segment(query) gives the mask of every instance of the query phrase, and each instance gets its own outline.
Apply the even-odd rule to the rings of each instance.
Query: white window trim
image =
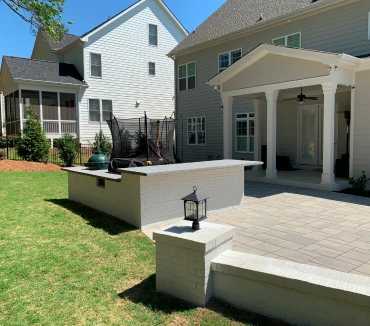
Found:
[[[159,45],[159,29],[157,24],[150,23],[149,22],[147,26],[148,32],[148,46],[153,47],[158,47]],[[157,45],[150,44],[150,25],[157,26]]]
[[[87,99],[88,105],[88,123],[95,124],[100,124],[104,122],[103,119],[103,101],[111,101],[112,103],[112,110],[111,112],[113,116],[114,112],[113,114],[114,110],[113,108],[114,106],[113,104],[113,100],[104,98],[89,98]],[[100,121],[91,121],[90,118],[90,100],[98,100],[99,102],[99,109]]]
[[[151,77],[156,77],[156,63],[151,61],[149,61],[148,64],[148,76]],[[150,72],[150,65],[151,63],[154,64],[154,75],[151,75]]]
[[[249,117],[250,114],[253,114],[253,112],[245,112],[241,113],[236,113],[235,116],[235,152],[238,153],[250,154],[254,154],[254,152],[250,151],[251,146],[250,141],[250,136],[251,138],[249,127],[250,129],[249,122],[251,120],[253,120],[254,122],[255,118],[254,117],[252,118]],[[237,136],[237,122],[239,121],[247,121],[247,135],[245,136]],[[237,137],[246,137],[247,139],[247,148],[250,150],[248,151],[238,151],[238,148]],[[240,114],[245,114],[249,115],[245,118],[237,118],[238,115],[242,115]]]
[[[188,117],[186,120],[186,127],[187,145],[192,146],[206,146],[207,140],[207,136],[206,127],[207,123],[206,116],[191,116],[193,117]],[[204,117],[205,123],[205,131],[204,129],[205,135],[205,140],[204,144],[199,144],[198,141],[198,132],[196,129],[195,133],[196,139],[196,143],[194,144],[190,144],[189,141],[189,136],[188,123],[188,119],[197,119],[199,118],[203,119]],[[196,125],[197,127],[197,124]]]
[[[178,66],[178,90],[179,92],[195,90],[197,87],[197,66],[196,61],[191,61],[193,62],[187,62],[189,63],[182,64]],[[189,79],[188,72],[188,65],[194,63],[195,65],[195,87],[191,89],[188,88],[188,77]],[[180,90],[180,69],[181,66],[185,66],[184,65],[186,66],[186,89],[184,90]],[[181,79],[185,79],[183,78],[181,78]],[[194,76],[189,76],[192,77]]]
[[[217,66],[218,72],[220,72],[226,69],[233,64],[230,59],[231,59],[231,52],[239,51],[240,49],[241,54],[241,58],[243,57],[243,53],[242,48],[238,48],[233,50],[223,52],[218,54]],[[228,53],[229,57],[229,66],[225,68],[221,69],[220,69],[219,65],[220,59],[221,54],[222,55],[226,53]]]
[[[294,35],[299,34],[300,36],[299,48],[301,48],[302,40],[302,33],[300,32],[296,32],[291,34],[281,36],[273,39],[272,42],[273,45],[274,43],[274,41],[282,38],[285,38],[285,46],[287,46],[287,41],[288,37]]]
[[[102,58],[102,54],[100,53],[91,52],[89,53],[90,57],[90,61],[89,63],[90,67],[89,71],[90,69],[90,77],[93,78],[102,79],[103,77],[103,73],[102,60],[103,62]],[[91,66],[92,68],[92,64],[91,55],[93,54],[100,55],[101,63],[100,68],[101,66],[101,74],[100,78],[99,76],[94,76],[92,75],[92,71]]]

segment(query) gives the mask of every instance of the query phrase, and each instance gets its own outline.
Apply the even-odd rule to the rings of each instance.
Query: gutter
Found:
[[[272,25],[282,22],[289,21],[303,15],[313,15],[319,10],[325,9],[330,10],[332,6],[337,5],[342,6],[351,3],[359,1],[360,0],[328,0],[323,3],[317,4],[310,7],[306,8],[281,16],[275,18],[243,29],[235,31],[231,33],[192,46],[183,50],[175,51],[173,50],[166,55],[170,57],[177,55],[183,55],[188,54],[197,50],[203,49],[211,46],[215,44],[220,43],[220,41],[225,42],[243,35],[257,32]]]
[[[50,87],[50,84],[54,86],[74,87],[76,88],[80,87],[83,88],[87,88],[90,86],[86,84],[78,84],[66,83],[58,82],[46,81],[34,80],[28,79],[14,78],[14,81],[20,83],[34,84],[49,85]]]

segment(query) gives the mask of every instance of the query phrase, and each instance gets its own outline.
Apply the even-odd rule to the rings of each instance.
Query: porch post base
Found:
[[[272,169],[272,170],[267,169],[266,172],[266,178],[270,178],[273,179],[278,177],[277,175],[277,171],[276,169]]]
[[[331,185],[333,184],[334,186],[335,182],[335,178],[334,174],[322,174],[322,180],[321,184],[327,184]]]

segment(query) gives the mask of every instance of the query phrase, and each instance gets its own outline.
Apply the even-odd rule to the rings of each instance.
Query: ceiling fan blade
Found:
[[[296,96],[295,98],[284,99],[283,101],[286,101],[297,100]]]
[[[318,100],[318,97],[306,97],[306,99],[311,100]]]

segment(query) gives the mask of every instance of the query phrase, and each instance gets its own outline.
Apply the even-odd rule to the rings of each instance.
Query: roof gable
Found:
[[[142,4],[148,1],[155,1],[164,12],[171,20],[182,34],[184,35],[184,37],[188,35],[188,33],[186,29],[185,28],[164,3],[162,0],[140,0],[135,3],[129,7],[125,9],[116,15],[99,25],[94,28],[88,32],[81,36],[82,41],[87,41],[90,36],[96,33],[110,24],[111,24],[137,7]]]
[[[223,5],[190,34],[169,53],[169,55],[174,55],[180,52],[184,52],[201,45],[215,41],[239,33],[256,28],[260,28],[290,15],[304,14],[310,11],[314,11],[340,2],[344,4],[349,0],[318,0],[316,1],[308,0],[227,0]]]

